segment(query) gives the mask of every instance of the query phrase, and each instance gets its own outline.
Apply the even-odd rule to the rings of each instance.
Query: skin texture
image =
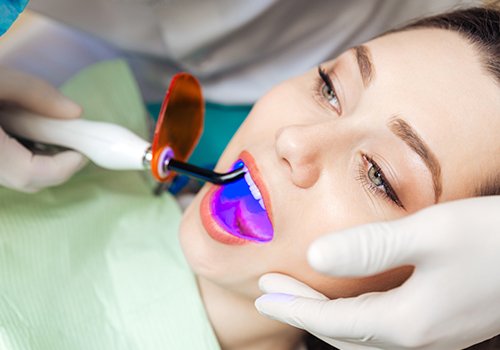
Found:
[[[331,298],[354,296],[366,292],[393,288],[401,284],[411,273],[411,267],[405,267],[368,278],[356,279],[340,279],[321,275],[310,268],[306,261],[307,248],[314,239],[325,233],[361,224],[401,217],[438,202],[468,197],[477,183],[497,169],[500,146],[496,131],[500,129],[498,86],[494,80],[482,67],[477,52],[457,33],[436,29],[421,29],[387,35],[366,43],[367,52],[373,63],[371,80],[364,82],[357,63],[355,51],[349,50],[336,59],[321,65],[332,81],[340,103],[331,105],[316,69],[280,84],[260,99],[225,151],[216,167],[216,171],[227,171],[243,149],[248,151],[255,160],[270,196],[275,233],[273,241],[267,244],[225,245],[210,238],[201,223],[199,206],[210,185],[205,185],[185,213],[180,232],[180,240],[187,259],[197,276],[208,313],[221,343],[225,348],[286,348],[298,340],[300,333],[296,330],[262,317],[253,308],[254,299],[260,295],[257,284],[258,277],[267,272],[284,273],[304,282]],[[422,158],[387,126],[398,117],[410,125],[439,163],[442,191],[436,196],[434,178]],[[384,196],[381,187],[369,189],[370,157],[379,165],[404,207],[400,207]]]

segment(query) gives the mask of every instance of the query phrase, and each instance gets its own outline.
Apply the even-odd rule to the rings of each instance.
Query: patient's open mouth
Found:
[[[215,220],[219,227],[214,229],[218,231],[221,229],[235,237],[248,241],[252,241],[260,243],[271,241],[273,237],[274,233],[271,221],[265,204],[266,200],[261,192],[252,175],[252,171],[257,172],[254,164],[251,165],[249,170],[243,160],[239,160],[233,164],[232,169],[245,167],[246,175],[242,178],[232,183],[218,187],[208,195],[209,213],[211,217]],[[247,158],[249,163],[254,161],[250,156],[244,152],[241,158]],[[225,243],[235,243],[238,241],[227,240],[221,239]]]

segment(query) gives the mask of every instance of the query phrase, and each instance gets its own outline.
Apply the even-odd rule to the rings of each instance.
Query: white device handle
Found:
[[[151,144],[125,128],[114,124],[80,119],[66,120],[48,118],[18,109],[0,110],[0,127],[12,134],[32,141],[67,147],[77,151],[83,154],[96,164],[104,168],[116,170],[144,170],[143,159]]]

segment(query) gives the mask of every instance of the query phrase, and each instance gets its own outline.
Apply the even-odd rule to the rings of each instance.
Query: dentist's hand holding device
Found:
[[[375,274],[401,265],[414,265],[415,269],[411,277],[400,287],[386,292],[371,293],[352,298],[330,300],[307,286],[287,276],[276,274],[264,275],[260,281],[260,287],[266,294],[255,302],[260,312],[270,317],[306,330],[318,336],[325,341],[342,349],[422,349],[455,350],[464,348],[500,334],[500,281],[498,269],[500,265],[500,195],[456,201],[427,208],[415,214],[393,222],[371,224],[324,236],[313,243],[309,250],[308,260],[313,267],[321,272],[341,277],[359,277]]]
[[[173,78],[161,108],[152,144],[126,129],[114,124],[80,119],[68,120],[60,120],[50,119],[19,108],[0,108],[0,126],[11,134],[35,142],[65,147],[80,152],[101,167],[114,170],[150,170],[156,179],[161,182],[167,181],[172,178],[171,171],[185,174],[194,178],[218,184],[224,184],[238,179],[244,175],[243,168],[223,174],[194,166],[185,162],[193,150],[201,135],[203,124],[204,104],[200,85],[194,77],[186,73],[178,73]],[[45,90],[48,86],[40,86],[40,90],[33,91],[34,100],[43,100]],[[16,147],[12,149],[5,149],[0,155],[6,158],[15,156]],[[23,147],[4,133],[5,138],[11,143],[16,144],[19,149]],[[70,155],[77,158],[81,163],[82,156],[70,150]],[[39,176],[37,170],[28,173],[35,179]],[[64,181],[68,176],[64,172],[60,177],[60,182]],[[23,148],[26,157],[32,157],[32,153]],[[50,92],[61,99],[63,98],[52,88]],[[63,157],[66,152],[54,156]],[[54,182],[46,185],[58,184]]]
[[[57,185],[65,181],[85,164],[85,159],[80,153],[72,151],[63,152],[53,156],[34,155],[17,141],[6,134],[0,122],[0,186],[5,186],[17,190],[27,192],[35,192],[45,187]],[[55,88],[44,81],[27,74],[18,71],[0,67],[0,109],[4,115],[9,113],[4,107],[13,105],[22,113],[35,113],[44,117],[48,120],[54,122],[78,118],[82,111],[78,105],[58,92]],[[17,116],[11,115],[12,119]]]

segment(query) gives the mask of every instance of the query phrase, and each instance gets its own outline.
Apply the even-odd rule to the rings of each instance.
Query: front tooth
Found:
[[[262,198],[262,196],[259,190],[257,189],[253,190],[251,190],[252,195],[255,200],[258,200]]]
[[[258,189],[255,185],[253,185],[249,187],[249,189],[254,197],[257,197],[255,196],[260,195],[260,191]]]
[[[246,173],[244,176],[244,177],[246,181],[249,186],[254,185],[255,185],[255,184],[249,173]]]
[[[262,208],[263,209],[265,210],[265,208],[264,204],[263,199],[261,199],[258,201],[260,205]]]
[[[256,192],[258,193],[253,193],[253,195],[254,199],[259,200],[262,198],[262,194],[261,196],[260,192]]]

